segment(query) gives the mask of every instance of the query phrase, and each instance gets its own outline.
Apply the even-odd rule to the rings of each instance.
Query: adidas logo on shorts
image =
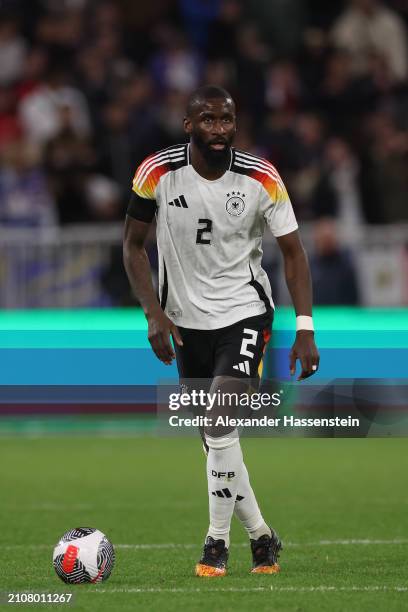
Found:
[[[233,365],[233,369],[235,369],[245,373],[250,376],[250,372],[249,361],[246,360],[245,362],[242,362],[236,365]]]

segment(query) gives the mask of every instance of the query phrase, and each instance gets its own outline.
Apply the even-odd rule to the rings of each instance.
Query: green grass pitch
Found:
[[[152,610],[222,610],[361,611],[408,610],[408,447],[405,439],[248,439],[243,441],[245,459],[266,519],[280,532],[285,548],[281,556],[281,574],[274,576],[249,575],[250,555],[244,531],[234,518],[228,577],[215,579],[197,579],[193,574],[207,526],[207,502],[204,457],[198,440],[137,437],[62,437],[0,439],[0,482],[1,498],[0,591],[75,592],[75,610],[115,611]],[[94,526],[104,531],[116,546],[116,567],[106,583],[66,588],[54,573],[51,560],[53,547],[63,532],[75,526]]]

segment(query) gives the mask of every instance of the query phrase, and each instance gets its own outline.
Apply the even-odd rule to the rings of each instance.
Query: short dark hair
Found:
[[[215,98],[229,99],[233,102],[232,96],[228,91],[221,87],[213,85],[206,85],[199,88],[193,92],[189,97],[186,108],[186,115],[190,116],[194,109],[194,107],[209,99],[217,99]]]

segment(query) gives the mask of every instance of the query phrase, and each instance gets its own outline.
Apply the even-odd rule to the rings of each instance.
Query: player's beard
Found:
[[[233,137],[226,137],[223,139],[226,143],[225,149],[217,150],[211,148],[211,142],[205,142],[197,132],[192,132],[191,137],[194,144],[200,151],[209,167],[216,169],[219,168],[221,169],[225,167],[229,164],[231,152],[231,146]]]

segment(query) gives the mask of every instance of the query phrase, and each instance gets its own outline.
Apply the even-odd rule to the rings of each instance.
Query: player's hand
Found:
[[[296,370],[296,361],[299,360],[302,368],[302,370],[297,380],[302,380],[311,376],[316,372],[319,366],[320,356],[314,341],[314,332],[307,330],[299,330],[296,335],[296,339],[292,347],[290,354],[290,374],[293,376]]]
[[[171,365],[172,361],[176,356],[170,340],[170,334],[173,338],[173,341],[182,347],[183,343],[179,331],[176,326],[166,315],[160,307],[153,314],[148,317],[148,338],[153,350],[158,358],[167,365]]]

